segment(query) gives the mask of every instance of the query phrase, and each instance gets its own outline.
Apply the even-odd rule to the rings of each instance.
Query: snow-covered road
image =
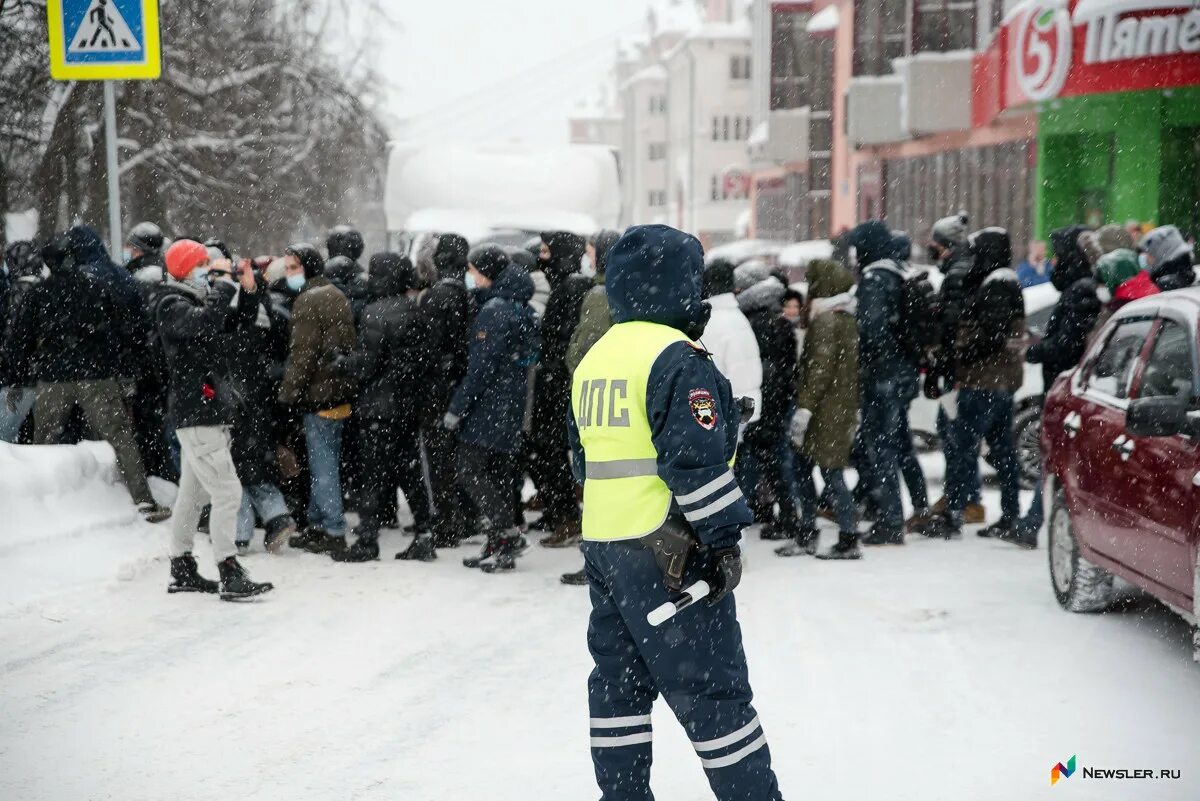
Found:
[[[0,799],[280,799],[365,799],[519,801],[596,798],[587,744],[587,590],[559,586],[558,573],[578,567],[579,554],[534,549],[514,575],[487,576],[461,568],[456,550],[430,566],[392,561],[404,538],[385,534],[385,561],[345,566],[309,555],[251,556],[245,561],[257,578],[273,580],[278,590],[257,604],[233,605],[208,597],[166,595],[166,562],[122,559],[110,546],[125,534],[139,554],[152,533],[137,525],[75,537],[0,551],[0,577],[87,558],[96,571],[71,568],[72,580],[36,600],[0,599]],[[1057,607],[1048,586],[1045,549],[1028,552],[969,536],[960,542],[912,541],[905,548],[872,549],[859,564],[776,559],[769,544],[750,537],[746,577],[738,596],[758,706],[786,798],[856,801],[1031,799],[1195,799],[1200,796],[1200,678],[1184,623],[1156,603],[1139,599],[1103,616],[1068,615]],[[661,800],[710,799],[697,758],[665,707],[657,708],[655,790]],[[1147,782],[1071,779],[1049,788],[1049,769],[1074,755],[1082,766],[1182,769],[1179,781]]]

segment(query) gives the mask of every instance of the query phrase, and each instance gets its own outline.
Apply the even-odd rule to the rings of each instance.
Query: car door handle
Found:
[[[1111,448],[1119,454],[1122,461],[1127,461],[1132,455],[1135,449],[1135,442],[1123,434],[1113,441]]]

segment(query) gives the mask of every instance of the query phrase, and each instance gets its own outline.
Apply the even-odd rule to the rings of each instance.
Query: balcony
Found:
[[[904,123],[904,79],[894,75],[884,76],[862,76],[854,78],[850,81],[847,97],[847,113],[848,139],[855,145],[883,145],[907,140],[911,137]],[[969,114],[969,102],[967,108]]]
[[[940,53],[924,53],[894,60],[893,65],[897,75],[903,79],[905,87],[902,126],[913,135],[933,134],[949,131],[965,130],[971,127],[972,60],[974,51],[963,50]]]
[[[749,155],[752,163],[761,164],[782,164],[806,161],[809,157],[809,141],[810,109],[806,106],[800,108],[771,111],[767,122],[758,126],[747,142]]]

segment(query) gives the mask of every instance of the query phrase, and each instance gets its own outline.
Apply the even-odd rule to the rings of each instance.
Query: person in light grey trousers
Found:
[[[181,451],[180,482],[172,528],[170,592],[220,593],[223,600],[237,600],[260,595],[273,589],[272,584],[252,582],[236,558],[235,536],[243,491],[231,454],[231,407],[239,398],[230,386],[229,352],[232,340],[254,323],[262,299],[248,261],[236,272],[228,259],[210,263],[206,248],[193,240],[178,240],[166,253],[170,289],[156,302],[153,313],[169,367],[168,417],[175,428]],[[192,551],[201,508],[211,502],[210,535],[220,583],[200,577]]]

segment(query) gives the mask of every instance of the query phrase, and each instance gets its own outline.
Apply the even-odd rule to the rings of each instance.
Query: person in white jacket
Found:
[[[739,307],[734,294],[734,264],[720,258],[707,267],[704,278],[704,297],[713,309],[700,344],[711,353],[718,369],[731,382],[734,397],[748,397],[754,401],[754,414],[745,424],[757,421],[760,417],[762,401],[762,363],[756,338],[748,320]]]

